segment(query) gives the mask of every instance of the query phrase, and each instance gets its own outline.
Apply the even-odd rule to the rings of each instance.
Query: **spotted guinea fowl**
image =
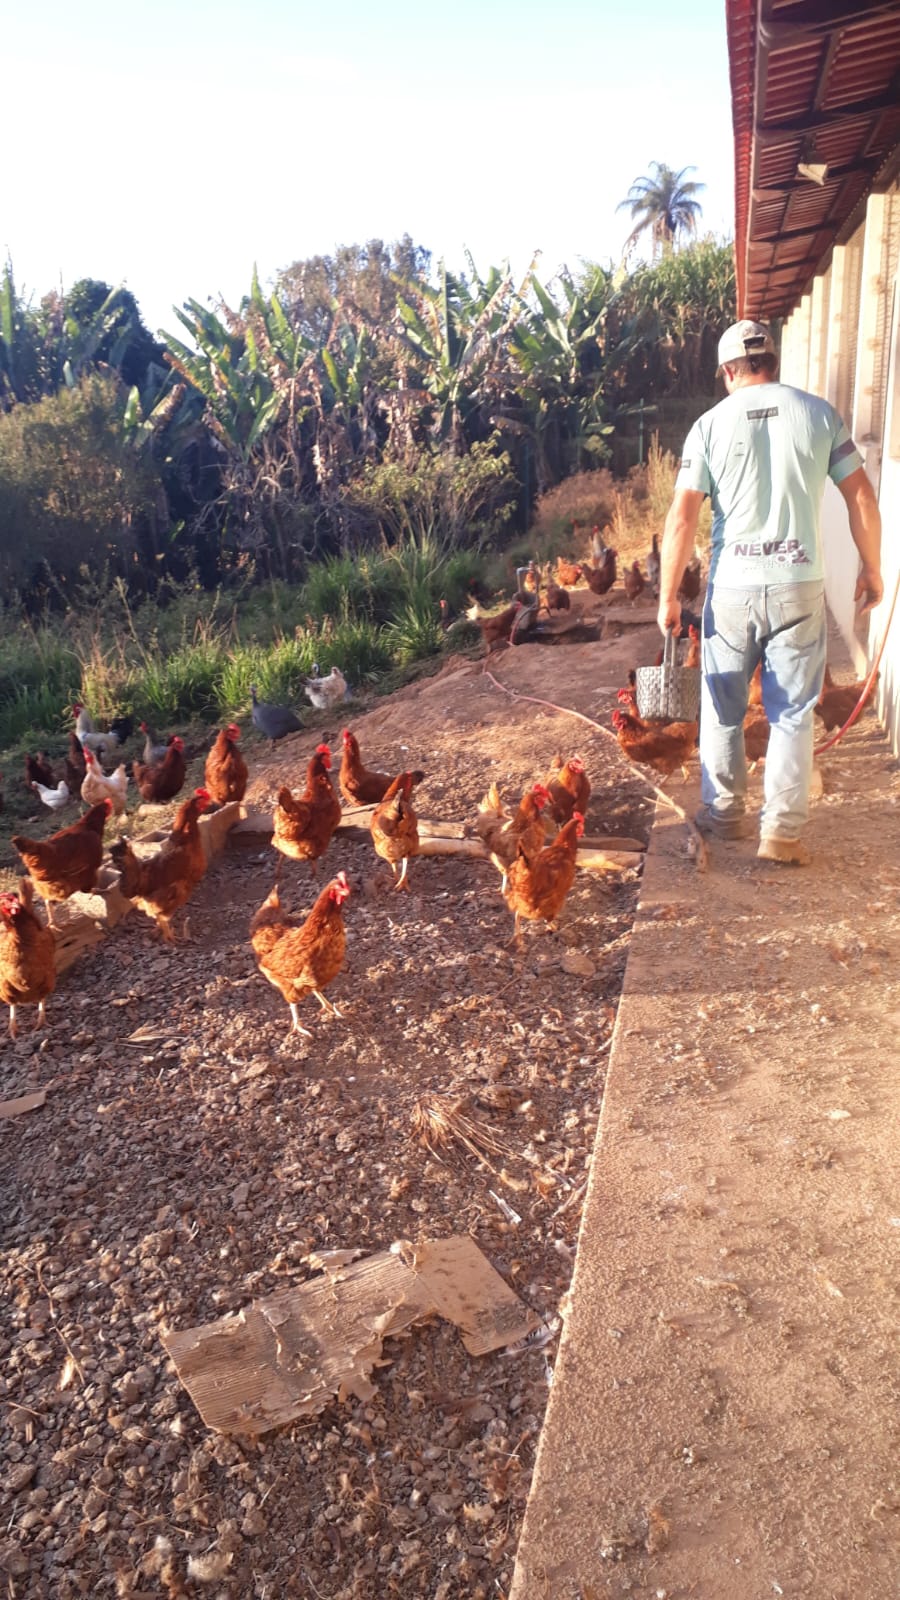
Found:
[[[291,708],[262,702],[257,699],[257,689],[254,684],[251,688],[252,712],[252,722],[259,732],[273,743],[291,733],[302,731],[302,724],[296,714]]]

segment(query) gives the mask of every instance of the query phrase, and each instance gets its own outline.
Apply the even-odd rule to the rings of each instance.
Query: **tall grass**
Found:
[[[670,452],[661,449],[657,435],[653,436],[645,465],[632,468],[626,479],[617,482],[608,470],[576,474],[541,497],[530,533],[507,551],[506,558],[521,562],[531,556],[547,561],[559,555],[578,561],[588,556],[593,525],[607,529],[606,538],[618,551],[620,569],[637,559],[643,564],[655,533],[661,536],[667,510],[672,500],[678,464]],[[698,539],[701,549],[708,545],[710,524],[709,502],[701,510]]]
[[[251,683],[257,685],[261,698],[281,703],[302,700],[304,680],[317,662],[322,674],[339,665],[352,687],[371,685],[393,669],[437,653],[443,642],[438,601],[445,597],[454,612],[462,606],[468,585],[484,571],[480,556],[444,549],[439,542],[423,537],[404,545],[353,557],[335,557],[312,568],[302,585],[273,584],[230,594],[207,594],[190,585],[169,592],[163,604],[149,602],[132,609],[120,583],[80,613],[29,627],[7,613],[0,634],[0,747],[7,749],[25,740],[62,739],[73,699],[81,699],[101,723],[125,711],[158,727],[238,717],[249,710]]]

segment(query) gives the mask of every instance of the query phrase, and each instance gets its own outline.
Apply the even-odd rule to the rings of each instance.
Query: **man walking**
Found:
[[[663,633],[681,623],[677,587],[693,549],[702,500],[709,495],[713,512],[711,563],[703,619],[700,743],[703,806],[696,820],[701,830],[721,839],[741,838],[751,831],[745,811],[746,771],[743,731],[751,676],[761,661],[763,703],[770,725],[759,853],[760,858],[803,866],[812,858],[800,835],[806,821],[813,760],[813,709],[821,691],[826,657],[824,575],[819,514],[826,478],[831,477],[847,504],[851,534],[862,562],[854,597],[864,612],[883,598],[880,558],[881,523],[876,497],[845,425],[828,401],[775,381],[777,359],[771,333],[763,324],[742,320],[723,333],[717,354],[728,396],[695,423],[688,436],[663,537],[658,622]]]

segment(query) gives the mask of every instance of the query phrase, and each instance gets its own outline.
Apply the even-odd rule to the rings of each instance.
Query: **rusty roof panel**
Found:
[[[900,145],[900,5],[883,0],[821,0],[725,0],[735,139],[736,255],[739,313],[768,317],[786,314],[796,303],[883,167]],[[798,163],[827,163],[829,170],[821,186],[798,175]]]

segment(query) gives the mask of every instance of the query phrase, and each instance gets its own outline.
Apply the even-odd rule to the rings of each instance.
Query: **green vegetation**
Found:
[[[324,560],[361,556],[427,535],[444,548],[494,548],[527,531],[538,497],[579,472],[631,465],[641,452],[644,424],[665,426],[667,404],[703,406],[713,398],[716,339],[735,311],[731,248],[706,239],[629,271],[599,264],[543,282],[533,269],[518,283],[503,267],[452,273],[406,239],[389,251],[378,241],[294,266],[266,293],[256,277],[238,309],[189,298],[176,314],[180,327],[159,345],[148,334],[128,293],[90,279],[33,307],[22,303],[9,265],[0,283],[0,519],[13,528],[6,576],[33,615],[45,603],[61,607],[81,565],[124,577],[132,600],[195,576],[204,589],[275,579],[295,586]],[[696,218],[696,205],[681,173],[670,219]],[[20,532],[32,511],[39,526],[33,543]]]
[[[33,606],[47,596],[63,597],[77,581],[81,569],[121,576],[154,564],[160,531],[156,520],[162,487],[151,458],[135,453],[123,436],[119,387],[114,378],[93,372],[31,405],[18,405],[0,416],[0,585],[5,594],[20,593]],[[133,591],[139,592],[144,583],[139,575],[132,578]]]
[[[26,621],[7,608],[0,633],[0,748],[44,742],[48,734],[61,750],[73,700],[82,700],[101,721],[124,711],[166,727],[197,721],[212,722],[248,713],[250,683],[257,682],[262,698],[304,704],[303,683],[316,661],[323,675],[337,664],[355,689],[371,688],[386,673],[440,651],[443,639],[439,602],[444,597],[454,612],[463,606],[468,585],[485,579],[486,563],[477,553],[446,553],[425,538],[360,559],[335,558],[311,568],[305,584],[243,588],[238,594],[187,589],[132,607],[122,579],[101,602],[79,607],[62,620],[48,610],[40,622]]]
[[[577,561],[587,555],[591,530],[595,525],[606,532],[606,539],[618,552],[620,569],[638,559],[643,566],[654,533],[661,535],[664,519],[672,498],[677,470],[677,459],[660,448],[658,438],[652,438],[645,464],[632,468],[624,480],[616,480],[608,470],[576,474],[542,497],[537,506],[531,544],[547,557],[562,555]],[[699,542],[702,549],[708,543],[711,519],[708,501],[700,511]]]
[[[454,274],[406,237],[388,249],[378,239],[291,266],[268,293],[255,277],[239,308],[188,298],[177,313],[178,333],[152,339],[129,292],[89,278],[32,306],[18,293],[10,262],[0,275],[0,578],[0,747],[62,741],[73,697],[81,697],[100,720],[128,710],[165,728],[246,713],[251,680],[269,698],[300,701],[304,675],[337,663],[357,689],[434,656],[443,646],[440,600],[457,616],[474,582],[508,595],[519,558],[585,554],[580,531],[611,524],[621,555],[644,553],[671,488],[671,464],[662,450],[647,451],[653,429],[675,449],[696,414],[713,402],[716,340],[735,314],[732,249],[709,239],[670,249],[697,219],[696,185],[658,166],[660,210],[649,179],[629,197],[665,249],[632,270],[594,263],[543,282],[532,269],[517,283],[505,266]]]

